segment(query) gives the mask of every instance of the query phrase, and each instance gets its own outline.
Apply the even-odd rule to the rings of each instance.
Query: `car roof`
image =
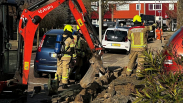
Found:
[[[128,31],[129,29],[130,28],[125,28],[122,27],[118,28],[107,28],[107,30],[119,30]]]
[[[52,29],[47,32],[44,34],[60,34],[64,33],[64,30],[62,29]]]

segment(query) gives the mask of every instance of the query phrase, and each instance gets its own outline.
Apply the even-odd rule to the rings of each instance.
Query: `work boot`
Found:
[[[62,89],[67,89],[68,88],[67,84],[63,84],[62,87]]]

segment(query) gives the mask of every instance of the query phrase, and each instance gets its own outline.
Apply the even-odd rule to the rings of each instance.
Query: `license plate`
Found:
[[[112,46],[120,46],[120,44],[112,44]]]
[[[154,32],[152,31],[151,31],[149,32]]]
[[[54,53],[50,55],[52,56],[50,57],[54,57],[54,58],[58,55]]]

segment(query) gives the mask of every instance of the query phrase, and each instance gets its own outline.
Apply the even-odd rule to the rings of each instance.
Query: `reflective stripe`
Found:
[[[143,38],[143,33],[140,33],[140,45],[134,45],[134,34],[132,32],[131,36],[132,38],[132,42],[131,47],[134,48],[142,48],[146,47],[146,44],[144,44],[144,39],[143,41],[144,36]]]
[[[132,69],[127,68],[127,71],[132,71]]]
[[[69,73],[68,75],[69,71],[69,69],[68,67],[66,74],[68,76],[63,77],[62,75],[62,79],[63,79],[67,80],[69,76],[68,77]]]
[[[76,57],[76,54],[73,54],[73,57]]]
[[[152,26],[148,26],[150,27],[150,32],[152,30]]]
[[[65,50],[67,50],[68,46],[65,46]]]
[[[143,33],[140,33],[140,37],[141,45],[145,45],[143,43]]]
[[[68,77],[62,77],[62,79],[68,79]]]
[[[66,54],[65,53],[63,57],[72,57],[70,55]]]
[[[61,78],[61,76],[58,77],[60,80]],[[57,79],[57,77],[57,76],[54,78]]]
[[[70,47],[75,47],[75,45],[74,44],[70,44]]]
[[[133,45],[130,47],[135,48],[143,48],[147,46],[145,45]]]
[[[136,72],[140,72],[142,71],[137,69]]]
[[[132,45],[134,45],[134,34],[133,33],[131,34],[132,40]]]

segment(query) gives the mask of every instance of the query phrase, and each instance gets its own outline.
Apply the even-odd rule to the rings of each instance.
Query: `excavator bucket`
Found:
[[[86,88],[90,86],[90,85],[94,80],[96,75],[100,73],[103,74],[105,73],[105,70],[103,66],[102,57],[99,55],[93,55],[93,56],[90,60],[91,65],[90,66],[88,70],[82,79],[81,78],[80,84],[82,88]]]

